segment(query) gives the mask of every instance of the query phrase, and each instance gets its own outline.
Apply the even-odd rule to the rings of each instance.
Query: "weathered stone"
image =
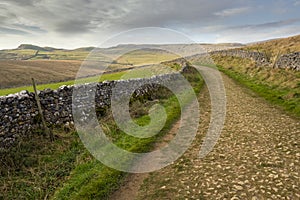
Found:
[[[0,148],[10,146],[19,135],[23,135],[30,132],[40,126],[41,121],[38,112],[36,101],[33,93],[26,91],[22,91],[18,93],[0,97],[0,134],[2,138],[0,142]],[[79,99],[74,99],[75,102],[80,102],[83,107],[83,113],[89,113],[91,107],[94,103],[96,108],[107,108],[110,104],[111,97],[116,84],[121,85],[121,87],[116,96],[120,98],[125,95],[131,95],[132,91],[128,91],[128,88],[132,87],[137,88],[134,92],[133,96],[136,97],[142,96],[150,93],[160,87],[157,83],[175,82],[178,78],[179,74],[178,72],[175,73],[165,74],[142,79],[121,80],[115,81],[104,81],[106,82],[80,85],[76,85],[76,87],[82,88],[83,93],[81,94]],[[74,86],[62,86],[56,90],[47,89],[39,92],[42,107],[47,124],[59,125],[67,129],[71,129],[74,125],[72,109],[72,96]],[[96,96],[95,101],[91,102],[85,102],[92,93]],[[85,114],[82,121],[89,120],[89,115]],[[90,108],[85,111],[84,108]]]
[[[243,190],[243,187],[239,185],[234,185],[234,188],[237,190]]]
[[[233,57],[237,57],[245,59],[249,59],[254,60],[258,67],[259,66],[265,67],[264,66],[279,68],[282,69],[288,69],[298,71],[300,71],[300,52],[296,52],[294,53],[281,55],[276,62],[274,66],[272,62],[268,59],[265,53],[254,51],[249,51],[237,49],[232,49],[228,50],[223,50],[210,52],[211,55],[217,55]],[[200,54],[198,55],[192,56],[194,60],[196,57],[197,61],[199,61],[204,63],[208,63],[211,62],[211,58],[207,58],[207,54]]]
[[[300,52],[296,52],[296,53],[287,54],[280,56],[278,60],[275,65],[275,67],[280,68],[285,68],[293,70],[300,71]]]

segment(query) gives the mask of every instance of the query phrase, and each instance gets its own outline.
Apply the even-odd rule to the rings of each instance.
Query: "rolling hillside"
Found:
[[[31,77],[35,78],[38,83],[60,82],[67,80],[74,79],[79,68],[84,60],[88,58],[89,60],[98,61],[85,71],[86,76],[100,73],[99,66],[108,66],[112,70],[152,64],[156,64],[178,58],[182,56],[191,55],[204,51],[210,51],[218,49],[223,49],[240,47],[242,44],[219,44],[215,45],[207,44],[182,44],[152,45],[148,44],[142,45],[137,45],[131,44],[114,46],[114,47],[99,49],[101,48],[94,49],[94,47],[84,47],[72,50],[59,49],[50,47],[41,47],[29,44],[21,44],[18,48],[10,50],[0,50],[0,74],[1,72],[0,88],[9,88],[27,85],[31,85]],[[92,50],[95,50],[92,55],[88,57]]]
[[[273,58],[278,54],[286,54],[290,53],[299,52],[300,50],[300,35],[296,35],[296,36],[285,38],[275,39],[267,41],[255,43],[248,45],[242,49],[246,50],[255,51],[265,52],[266,53]]]

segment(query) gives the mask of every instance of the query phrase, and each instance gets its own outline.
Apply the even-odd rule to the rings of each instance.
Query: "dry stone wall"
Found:
[[[209,53],[212,55],[232,56],[246,59],[250,59],[254,61],[255,61],[258,66],[272,67],[273,65],[269,60],[264,53],[252,51],[248,51],[236,49],[231,49],[233,50],[228,50],[216,51]],[[275,64],[275,68],[286,69],[294,70],[296,71],[300,71],[300,52],[296,52],[294,53],[286,54],[279,56]],[[199,58],[202,55],[198,55]]]
[[[41,127],[37,106],[33,93],[27,91],[23,91],[19,93],[0,97],[0,148],[5,149],[13,145],[17,139],[27,134],[31,134],[33,130],[35,130]],[[96,88],[95,97],[95,105],[96,109],[106,108],[110,105],[110,101],[112,90],[117,83],[121,85],[121,89],[123,93],[126,93],[128,86],[133,84],[140,87],[134,93],[135,97],[143,96],[143,95],[148,94],[159,87],[158,83],[174,81],[178,79],[179,73],[174,73],[170,74],[166,74],[143,79],[122,80],[97,83],[96,85],[90,84],[81,85],[80,87],[85,87],[87,92],[92,88]],[[74,86],[63,86],[56,90],[48,89],[40,92],[39,95],[45,118],[48,125],[68,125],[73,123],[72,108],[72,95]],[[82,95],[82,101],[90,93],[88,93]]]
[[[293,70],[300,71],[300,52],[295,52],[297,53],[286,54],[281,56],[276,63],[275,67],[278,68],[284,68]]]
[[[249,51],[233,49],[233,50],[216,51],[211,53],[212,54],[216,54],[224,56],[232,56],[246,59],[250,59],[254,61],[258,64],[262,66],[266,66],[270,64],[267,58],[264,53],[259,52]]]

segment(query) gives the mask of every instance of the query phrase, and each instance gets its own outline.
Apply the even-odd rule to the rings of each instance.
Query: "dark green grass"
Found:
[[[23,138],[16,147],[12,148],[5,152],[0,152],[0,199],[43,199],[53,193],[55,188],[59,186],[61,181],[67,176],[68,176],[71,170],[75,167],[77,158],[80,155],[85,151],[83,146],[75,133],[71,133],[63,136],[56,132],[57,139],[50,144],[49,140],[40,135],[30,136]]]

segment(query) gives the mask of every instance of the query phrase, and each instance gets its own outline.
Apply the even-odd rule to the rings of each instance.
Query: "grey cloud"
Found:
[[[23,30],[30,33],[45,33],[48,32],[44,30],[39,27],[35,26],[30,26],[22,24],[13,24],[12,27],[14,27],[19,30]]]
[[[89,30],[94,28],[93,25],[91,25],[89,21],[77,20],[73,20],[71,19],[67,21],[63,21],[57,24],[55,29],[57,32],[64,33],[69,33],[74,34],[79,33],[88,32]]]
[[[2,0],[3,2],[8,3],[11,5],[11,4],[14,5],[24,6],[29,7],[35,4],[44,1],[42,0]]]
[[[296,24],[300,22],[300,18],[295,18],[297,19],[290,19],[278,21],[264,23],[258,24],[250,24],[231,26],[218,25],[212,26],[205,26],[198,29],[197,30],[203,33],[215,32],[230,31],[236,31],[248,29],[255,30],[263,30],[275,28],[280,28]]]
[[[6,4],[12,5],[5,8],[10,12],[16,15],[20,23],[28,23],[35,26],[38,26],[49,31],[64,33],[84,33],[99,27],[104,27],[112,24],[114,20],[119,20],[123,18],[126,13],[130,11],[130,7],[128,11],[126,6],[130,6],[133,1],[109,1],[111,2],[92,0],[67,0],[63,1],[57,0],[46,0],[42,1],[32,0],[27,0],[26,2],[20,3],[17,1],[6,1]]]
[[[5,34],[20,35],[26,35],[29,33],[21,30],[8,28],[4,27],[0,27],[0,34]]]
[[[0,27],[2,27],[0,34],[28,34],[32,40],[40,39],[41,43],[49,36],[53,37],[53,41],[61,40],[65,42],[67,37],[71,40],[77,39],[77,43],[88,41],[90,45],[95,40],[99,38],[103,40],[115,33],[133,28],[148,27],[160,27],[171,28],[192,36],[207,35],[211,38],[224,33],[235,35],[233,34],[249,30],[253,32],[262,30],[284,29],[288,26],[294,25],[299,22],[296,20],[285,20],[279,21],[277,13],[276,15],[271,11],[278,8],[286,9],[294,3],[297,4],[298,0],[294,0],[289,3],[281,0],[272,2],[274,6],[265,1],[235,0],[225,0],[221,1],[213,0],[209,1],[205,0],[95,0],[2,0],[0,4]],[[273,18],[274,22],[258,24],[253,20],[259,20],[257,15],[269,20]],[[290,12],[283,17],[290,18],[296,15],[298,15]]]
[[[287,26],[300,22],[300,18],[296,18],[298,19],[290,19],[278,21],[265,23],[260,24],[246,25],[236,26],[230,27],[225,28],[227,29],[258,29],[262,30],[271,28],[275,28]]]
[[[285,37],[294,35],[299,34],[300,30],[300,27],[295,25],[291,25],[283,28],[272,29],[272,32],[268,29],[243,29],[236,31],[226,31],[221,34],[216,38],[216,42],[240,42],[245,43],[259,41],[270,39],[273,39],[279,37]]]
[[[227,0],[221,1],[217,3],[210,3],[207,1],[200,0],[198,1],[191,0],[181,1],[182,0],[164,1],[155,0],[150,1],[146,0],[147,1],[140,1],[136,8],[132,10],[132,11],[122,23],[121,26],[129,27],[156,26],[163,26],[182,25],[192,23],[201,24],[210,22],[219,18],[212,13],[228,8],[234,5],[233,1]]]
[[[250,10],[250,8],[248,7],[241,7],[239,8],[232,8],[223,10],[219,12],[214,13],[215,15],[225,17],[237,15],[243,13],[244,13]]]
[[[193,29],[193,32],[197,34],[198,38],[204,35],[209,35],[213,38],[215,42],[239,42],[244,43],[270,39],[277,37],[282,37],[294,35],[300,33],[300,18],[296,19],[290,19],[264,23],[229,26],[224,24],[225,25],[213,25],[205,26]]]
[[[295,23],[300,22],[300,18],[296,19],[294,19],[282,20],[280,21],[267,23],[261,24],[255,26],[253,27],[261,28],[259,27],[265,28],[269,28],[278,27],[290,25]]]
[[[299,34],[300,28],[299,23],[300,25],[300,17],[295,19],[290,19],[271,22],[258,24],[252,24],[236,26],[224,27],[220,27],[216,32],[220,34],[216,40],[218,42],[242,42],[246,43],[250,41],[254,42],[255,41],[270,39],[278,37],[290,36],[292,35]]]
[[[295,0],[294,3],[295,6],[299,6],[300,5],[300,1],[299,0]]]
[[[230,0],[226,0],[216,3],[212,3],[202,0],[188,0],[184,1],[180,0],[165,1],[161,0],[146,0],[142,1],[134,0],[114,0],[110,1],[88,0],[67,0],[63,1],[59,0],[33,0],[19,1],[15,0],[11,1],[3,0],[8,4],[13,6],[6,8],[19,19],[20,23],[28,23],[29,25],[39,27],[48,31],[58,32],[63,34],[68,33],[83,33],[95,30],[110,30],[108,29],[119,30],[147,26],[164,26],[162,27],[191,23],[200,24],[219,19],[214,13],[223,11],[239,3]]]
[[[0,4],[0,24],[11,23],[15,22],[17,19],[17,15],[15,13],[11,12],[7,9],[7,5]]]

